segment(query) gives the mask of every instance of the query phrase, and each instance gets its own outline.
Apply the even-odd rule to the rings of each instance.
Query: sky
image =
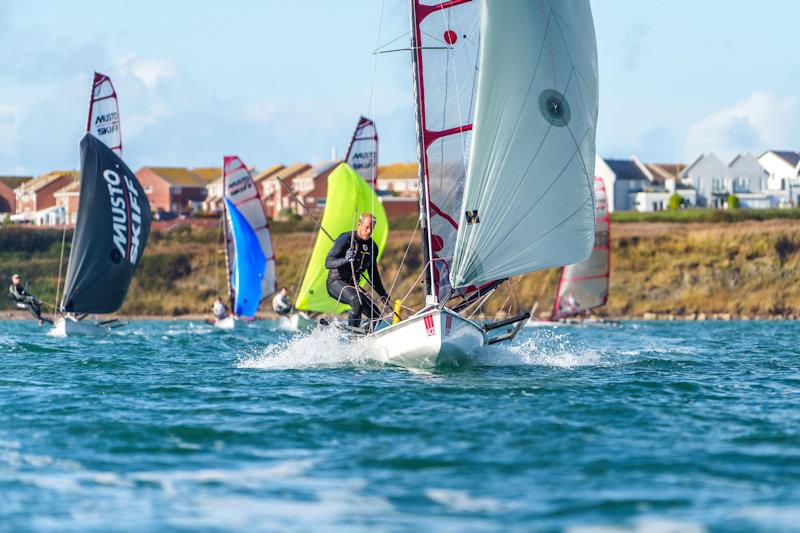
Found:
[[[118,91],[126,162],[134,169],[144,165],[219,166],[224,154],[236,154],[255,167],[298,161],[316,163],[330,158],[332,147],[343,153],[360,113],[375,117],[381,140],[381,162],[414,161],[416,154],[409,54],[403,52],[375,55],[372,50],[399,37],[395,47],[407,46],[408,17],[406,0],[207,1],[203,0],[140,0],[134,2],[0,0],[0,174],[31,174],[79,167],[77,142],[84,131],[92,71],[109,74]],[[701,152],[713,151],[725,159],[743,150],[759,154],[769,148],[800,150],[800,46],[797,42],[800,2],[789,0],[744,1],[740,0],[593,0],[599,57],[600,99],[597,146],[603,157],[637,157],[654,162],[689,161]]]

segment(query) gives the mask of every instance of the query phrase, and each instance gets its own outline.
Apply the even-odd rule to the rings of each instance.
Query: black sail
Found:
[[[68,265],[64,296],[61,305],[63,311],[81,313],[110,313],[118,310],[124,302],[132,276],[143,254],[150,230],[151,214],[148,198],[136,178],[119,156],[88,132],[80,142],[81,164],[81,179],[79,208]]]

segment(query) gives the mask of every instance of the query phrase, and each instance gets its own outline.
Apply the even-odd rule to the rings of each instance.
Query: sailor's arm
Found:
[[[326,257],[325,266],[328,269],[335,269],[345,265],[348,261],[347,252],[349,250],[350,240],[350,235],[346,233],[339,236],[334,242],[329,252]]]

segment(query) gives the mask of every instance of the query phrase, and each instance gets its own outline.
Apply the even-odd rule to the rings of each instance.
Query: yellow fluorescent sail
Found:
[[[371,186],[348,164],[342,162],[328,177],[326,203],[321,225],[334,239],[343,233],[355,230],[359,214],[366,211],[374,214],[376,222],[372,237],[379,249],[378,258],[382,255],[388,239],[388,222],[384,208]],[[341,313],[349,309],[349,305],[339,304],[327,294],[326,283],[328,271],[325,267],[325,259],[333,243],[325,232],[319,231],[307,269],[297,297],[295,307],[300,310],[324,313]],[[365,286],[363,278],[360,285]]]

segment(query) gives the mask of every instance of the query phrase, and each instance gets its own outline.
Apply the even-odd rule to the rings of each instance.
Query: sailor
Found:
[[[29,293],[21,284],[21,279],[19,274],[12,274],[12,283],[9,288],[9,293],[11,298],[15,303],[19,307],[27,308],[38,321],[40,326],[42,324],[43,320],[41,316],[41,302],[34,296]]]
[[[362,313],[370,319],[379,319],[382,310],[364,291],[355,288],[363,273],[368,273],[371,284],[384,303],[388,301],[389,296],[383,286],[377,266],[378,247],[371,238],[376,218],[370,213],[364,212],[359,217],[357,230],[341,234],[334,242],[326,258],[325,265],[328,270],[327,285],[328,294],[334,299],[351,307],[347,323],[352,327],[360,327]]]
[[[575,297],[574,293],[570,293],[570,294],[567,299],[567,305],[568,310],[572,312],[576,312],[579,308],[580,304],[576,297]]]
[[[281,289],[277,292],[272,301],[272,305],[273,309],[277,314],[282,315],[286,315],[290,312],[292,308],[292,304],[288,297],[288,289],[285,287],[281,287]]]
[[[228,316],[228,312],[226,307],[222,300],[218,297],[213,305],[213,312],[214,316],[217,321],[224,319]]]

